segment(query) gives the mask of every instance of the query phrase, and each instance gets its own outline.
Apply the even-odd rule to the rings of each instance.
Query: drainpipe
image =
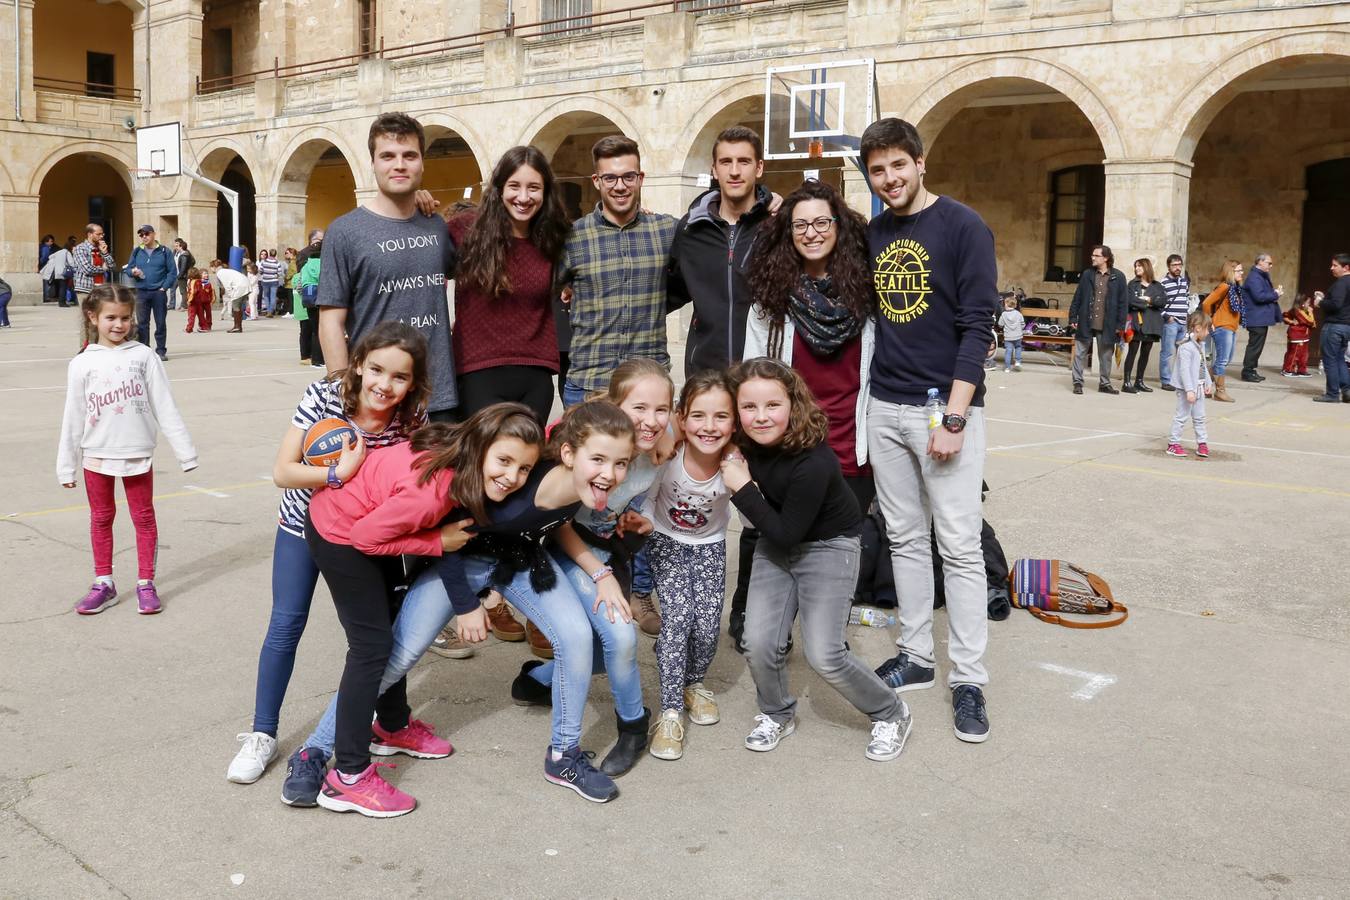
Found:
[[[14,113],[15,121],[22,121],[22,95],[21,86],[22,82],[21,67],[21,47],[22,43],[20,29],[21,24],[20,5],[20,0],[12,0],[14,8],[14,68],[15,80]]]
[[[144,26],[145,56],[144,63],[145,69],[144,73],[143,110],[148,122],[151,106],[151,35],[150,24],[151,0],[144,0],[145,22]]]

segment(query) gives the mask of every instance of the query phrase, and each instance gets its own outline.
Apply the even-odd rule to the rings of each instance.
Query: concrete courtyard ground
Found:
[[[0,452],[5,468],[0,524],[0,897],[807,897],[1349,897],[1345,685],[1350,675],[1346,561],[1350,551],[1350,408],[1309,403],[1321,381],[1280,379],[1276,341],[1266,350],[1267,383],[1235,386],[1236,405],[1211,405],[1212,459],[1176,461],[1161,454],[1173,395],[1072,396],[1062,358],[1030,353],[1023,373],[990,372],[987,514],[1010,556],[1065,557],[1101,573],[1133,612],[1123,628],[1084,633],[1043,625],[1022,611],[990,627],[990,741],[968,746],[953,737],[947,690],[909,693],[915,728],[901,759],[881,765],[863,758],[867,723],[793,655],[791,676],[802,698],[799,730],[772,754],[747,753],[740,744],[756,710],[745,662],[724,642],[709,681],[721,698],[722,723],[689,730],[685,759],[671,764],[648,757],[620,782],[622,796],[607,806],[590,805],[542,780],[548,713],[511,706],[506,689],[528,651],[491,639],[471,661],[425,658],[409,679],[414,709],[457,745],[449,760],[402,762],[390,777],[421,801],[415,814],[384,822],[281,805],[282,760],[252,787],[226,783],[224,771],[250,721],[257,653],[268,616],[270,557],[278,495],[267,473],[292,408],[315,371],[297,365],[294,321],[251,323],[243,335],[183,335],[183,312],[170,313],[168,372],[202,464],[183,475],[162,442],[156,468],[161,616],[143,619],[130,601],[89,619],[70,612],[92,576],[84,491],[62,491],[53,473],[67,362],[76,345],[75,311],[17,306],[0,338]],[[281,745],[288,754],[311,728],[336,687],[345,643],[322,584],[283,712]],[[603,755],[615,736],[606,680],[594,680],[582,744]],[[117,523],[119,587],[130,596],[136,557],[124,508]],[[874,664],[890,654],[892,634],[860,627],[850,636],[855,651]],[[657,689],[652,655],[645,640],[639,656],[650,704]]]

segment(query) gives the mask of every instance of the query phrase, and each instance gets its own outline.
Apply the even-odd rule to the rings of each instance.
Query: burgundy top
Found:
[[[799,333],[794,332],[792,355],[792,366],[804,380],[829,420],[828,444],[838,458],[842,473],[847,477],[871,474],[870,465],[859,467],[856,460],[856,410],[860,386],[861,336],[853,338],[831,357],[823,358],[814,355]]]
[[[505,262],[513,290],[508,295],[494,297],[458,282],[455,286],[455,324],[453,332],[453,349],[458,375],[492,367],[512,365],[539,366],[555,373],[559,371],[559,357],[552,305],[553,266],[528,239],[514,237]],[[477,216],[477,211],[467,210],[448,222],[449,235],[456,248],[462,248],[464,239]]]

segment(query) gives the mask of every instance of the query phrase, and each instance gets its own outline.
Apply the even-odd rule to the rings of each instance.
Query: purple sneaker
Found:
[[[117,592],[114,585],[96,581],[86,595],[76,604],[75,611],[81,615],[95,615],[117,603]]]
[[[161,604],[153,583],[138,585],[136,591],[138,602],[138,610],[141,615],[152,615],[161,612]]]

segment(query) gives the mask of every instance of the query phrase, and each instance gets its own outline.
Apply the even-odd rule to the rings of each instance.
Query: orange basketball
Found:
[[[342,418],[328,417],[315,422],[306,432],[302,444],[302,457],[305,462],[313,466],[324,467],[335,464],[339,459],[342,450],[346,443],[354,439],[356,434],[351,424]]]

